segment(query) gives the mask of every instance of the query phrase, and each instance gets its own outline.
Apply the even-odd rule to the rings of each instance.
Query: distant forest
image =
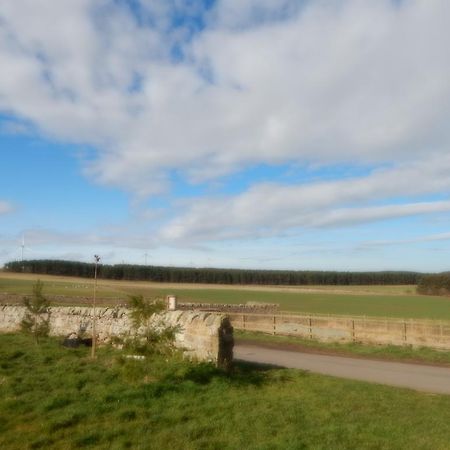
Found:
[[[418,284],[417,291],[419,294],[430,295],[450,295],[450,273],[446,272],[445,273],[435,274],[426,275],[421,278]]]
[[[104,279],[188,283],[252,285],[392,285],[417,284],[424,274],[413,272],[388,271],[380,272],[351,272],[317,271],[263,270],[173,267],[134,265],[118,264],[116,265],[99,265],[99,277]],[[94,273],[94,263],[89,263],[58,260],[28,260],[5,263],[4,270],[12,272],[19,272],[92,278]]]

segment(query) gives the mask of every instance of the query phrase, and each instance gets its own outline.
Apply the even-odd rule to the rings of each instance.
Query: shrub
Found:
[[[174,345],[175,335],[179,327],[169,326],[157,315],[166,309],[163,301],[159,299],[153,300],[144,299],[142,295],[129,297],[129,306],[131,310],[131,316],[133,328],[133,335],[124,342],[125,347],[139,354],[158,354],[167,355],[172,353],[175,349]]]
[[[48,336],[50,329],[50,302],[43,294],[43,284],[39,279],[33,286],[33,293],[32,297],[24,297],[23,303],[26,308],[26,312],[21,324],[21,328],[23,332],[33,335],[37,345],[39,342],[39,338]]]

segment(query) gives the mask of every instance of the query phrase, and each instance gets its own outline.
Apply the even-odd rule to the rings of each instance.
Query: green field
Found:
[[[272,303],[279,303],[282,310],[287,311],[304,312],[326,314],[379,316],[417,318],[450,319],[450,300],[440,298],[424,296],[391,296],[357,295],[314,293],[272,293],[266,292],[220,291],[210,289],[201,291],[191,292],[171,290],[182,300],[191,301],[212,301],[220,303],[244,303],[250,301],[256,301]]]
[[[306,372],[249,365],[238,365],[232,374],[228,375],[207,364],[190,364],[176,356],[168,359],[155,356],[144,361],[134,361],[123,358],[122,353],[109,347],[99,348],[96,361],[89,360],[89,348],[64,349],[55,338],[46,340],[37,347],[27,335],[0,335],[0,448],[5,449],[159,449],[183,450],[218,449],[278,449],[282,450],[315,449],[422,449],[445,450],[450,442],[450,396],[430,395],[407,390],[310,374]]]
[[[287,287],[226,286],[161,284],[155,283],[100,280],[98,294],[100,303],[110,305],[126,303],[128,295],[141,294],[147,297],[164,297],[168,294],[175,294],[181,301],[223,303],[238,303],[255,302],[278,303],[283,311],[347,315],[361,315],[387,317],[450,320],[450,298],[444,297],[422,296],[415,294],[415,286],[321,286]],[[70,298],[61,302],[76,304],[89,303],[93,290],[93,280],[40,276],[45,284],[45,292],[49,295],[63,295]],[[0,293],[29,294],[38,275],[28,275],[22,276],[3,273],[0,277]]]

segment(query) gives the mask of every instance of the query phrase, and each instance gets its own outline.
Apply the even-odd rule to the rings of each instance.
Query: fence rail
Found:
[[[339,316],[300,314],[261,314],[235,313],[228,313],[235,328],[248,331],[258,331],[275,335],[295,336],[323,341],[338,342],[357,342],[375,344],[384,344],[421,346],[442,349],[450,349],[450,321],[404,319],[404,320],[371,317],[351,316]]]

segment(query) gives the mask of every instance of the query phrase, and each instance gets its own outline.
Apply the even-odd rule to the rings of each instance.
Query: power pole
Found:
[[[92,337],[91,358],[93,359],[95,358],[96,344],[96,302],[97,284],[97,280],[98,264],[100,260],[100,258],[98,255],[94,255],[95,268],[94,277],[94,286],[93,307],[92,306],[93,311],[92,334]]]

